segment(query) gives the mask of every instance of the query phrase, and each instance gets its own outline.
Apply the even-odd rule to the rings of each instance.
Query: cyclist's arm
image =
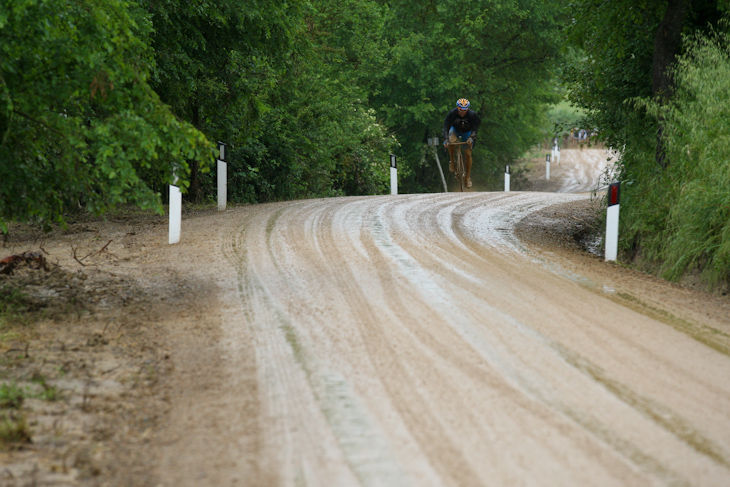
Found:
[[[479,116],[476,112],[473,112],[473,114],[469,121],[472,127],[472,134],[476,137],[481,122],[481,118]]]

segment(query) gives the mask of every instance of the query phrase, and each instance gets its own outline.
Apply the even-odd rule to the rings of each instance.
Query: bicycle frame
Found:
[[[469,144],[469,142],[457,142],[453,143],[449,142],[449,145],[453,145],[456,146],[455,162],[456,164],[455,170],[454,172],[456,180],[459,181],[460,191],[464,192],[466,184],[466,170],[463,158],[461,147],[463,145]]]

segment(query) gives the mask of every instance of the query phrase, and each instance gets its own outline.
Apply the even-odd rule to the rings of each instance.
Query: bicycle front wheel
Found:
[[[457,162],[456,173],[458,181],[459,181],[460,191],[463,192],[465,191],[466,179],[466,174],[465,167],[461,150],[459,150],[457,154]]]

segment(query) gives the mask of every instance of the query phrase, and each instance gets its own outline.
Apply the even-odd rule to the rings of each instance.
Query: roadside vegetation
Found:
[[[686,52],[678,61],[672,72],[676,83],[674,96],[665,104],[643,99],[640,104],[653,116],[662,121],[663,128],[662,139],[668,163],[663,171],[642,168],[647,180],[640,197],[635,199],[632,208],[633,224],[628,227],[629,236],[641,243],[643,253],[660,264],[661,274],[670,279],[678,279],[688,271],[697,269],[711,286],[730,279],[730,107],[725,101],[730,95],[730,35],[717,33],[705,35],[697,34],[686,39]]]
[[[16,360],[17,351],[3,354],[0,364],[3,371],[0,375],[0,451],[22,448],[30,442],[31,435],[22,406],[28,392],[11,379],[7,371]],[[19,332],[24,326],[27,319],[27,306],[21,290],[13,285],[2,284],[0,288],[0,346],[4,349],[8,349],[6,345],[20,336]],[[21,356],[17,359],[22,361],[22,351]]]
[[[730,129],[727,101],[730,91],[730,50],[727,16],[729,4],[725,1],[673,2],[650,0],[636,3],[625,1],[596,4],[590,1],[572,2],[577,19],[567,31],[572,54],[563,75],[571,102],[586,111],[582,124],[599,128],[601,140],[619,153],[617,165],[607,179],[621,182],[620,258],[667,279],[698,278],[704,286],[724,291],[730,283]]]

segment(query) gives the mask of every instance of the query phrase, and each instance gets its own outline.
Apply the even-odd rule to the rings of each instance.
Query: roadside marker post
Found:
[[[504,191],[509,193],[510,189],[510,169],[509,165],[505,165],[505,176]]]
[[[607,261],[615,261],[617,257],[619,218],[620,183],[609,184],[607,198],[608,202],[607,213],[605,259]]]
[[[396,158],[395,154],[390,154],[390,164],[391,186],[391,195],[397,195],[398,193],[397,169]]]
[[[174,184],[170,185],[169,198],[169,244],[174,244],[180,242],[181,230],[181,214],[182,198],[180,189]],[[177,183],[177,178],[175,175],[174,183]]]
[[[550,169],[551,155],[549,154],[547,155],[546,156],[546,180],[549,180],[550,178]]]
[[[218,211],[225,211],[227,204],[227,172],[226,153],[226,144],[220,141],[218,142],[219,156],[217,162],[217,188],[218,192],[217,196],[218,204]]]
[[[556,146],[556,162],[559,166],[560,162],[561,154],[561,150],[560,146]]]
[[[432,147],[440,176],[441,177],[444,189],[444,192],[448,192],[448,189],[444,175],[442,167],[440,165],[440,160],[438,156],[439,137],[435,137],[433,138],[428,138],[427,141],[428,145]]]

